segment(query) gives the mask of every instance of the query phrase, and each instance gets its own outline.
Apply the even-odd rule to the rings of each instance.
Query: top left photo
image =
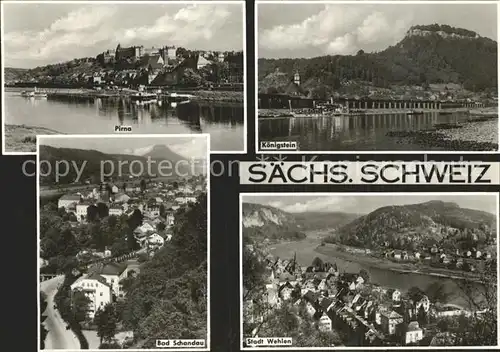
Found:
[[[36,154],[36,135],[59,134],[210,134],[210,151],[224,153],[246,153],[246,82],[245,3],[241,1],[133,1],[121,2],[105,1],[73,2],[1,1],[2,122],[2,154],[7,155]]]

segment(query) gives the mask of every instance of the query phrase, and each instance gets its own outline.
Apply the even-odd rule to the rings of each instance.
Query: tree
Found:
[[[127,235],[127,247],[129,251],[134,251],[140,248],[140,246],[135,237],[133,232],[129,232]]]
[[[447,319],[442,319],[437,322],[437,327],[443,332],[445,332],[449,330],[449,323]]]
[[[333,331],[329,333],[324,333],[318,330],[315,323],[306,311],[304,304],[298,307],[285,303],[279,308],[274,309],[269,312],[263,322],[258,332],[259,337],[287,336],[292,338],[295,346],[302,347],[329,347],[333,345],[337,345],[341,343],[340,337]]]
[[[94,318],[94,322],[97,327],[97,335],[99,336],[101,345],[104,341],[107,342],[111,342],[116,334],[117,326],[117,318],[114,306],[109,302],[103,309],[99,309],[96,313]]]
[[[316,270],[317,271],[321,271],[323,268],[324,264],[322,260],[318,257],[315,257],[313,260],[312,265]]]
[[[189,53],[190,52],[186,49],[182,47],[178,47],[176,50],[176,55],[177,57],[181,57],[185,58],[188,57]]]
[[[369,281],[369,274],[366,269],[361,269],[359,275],[360,273],[360,275],[363,279],[365,283],[368,283]]]
[[[428,321],[428,317],[423,305],[421,305],[418,311],[417,316],[417,320],[420,326],[424,326],[427,325]]]
[[[107,217],[109,214],[109,209],[105,203],[99,202],[97,205],[97,209],[99,218],[102,218],[100,219]]]
[[[185,86],[188,86],[197,87],[203,84],[204,83],[204,79],[197,73],[192,69],[188,68],[184,71],[184,73],[181,79],[181,83]]]
[[[160,204],[159,209],[159,213],[161,218],[162,217],[164,218],[166,214],[166,210],[164,204]]]
[[[78,323],[85,321],[87,317],[89,306],[91,302],[89,298],[85,294],[83,291],[74,290],[72,297],[72,308],[74,320]]]
[[[425,293],[431,302],[435,303],[437,302],[446,303],[451,295],[450,293],[446,292],[445,287],[441,282],[435,281],[429,285],[425,291]]]
[[[141,179],[140,184],[140,188],[142,192],[145,192],[147,188],[147,185],[145,179]]]
[[[457,280],[457,285],[460,291],[461,296],[465,298],[470,309],[474,311],[482,311],[482,314],[475,314],[469,317],[463,315],[459,317],[459,326],[456,333],[456,344],[466,346],[497,346],[497,331],[498,327],[497,316],[497,307],[498,303],[496,282],[497,278],[496,261],[491,261],[490,265],[486,265],[484,270],[476,280],[472,281],[464,275],[464,280]]]
[[[92,222],[96,221],[98,219],[99,213],[98,208],[94,205],[89,205],[91,206],[87,207],[87,221]]]
[[[139,209],[135,209],[131,216],[128,218],[127,222],[129,229],[134,230],[139,226],[141,226],[143,221],[144,216],[143,215]]]
[[[173,238],[149,260],[145,263],[127,291],[125,308],[123,313],[124,325],[134,330],[134,335],[146,342],[144,348],[154,347],[155,339],[159,336],[167,336],[174,339],[181,338],[206,338],[207,330],[206,322],[207,314],[207,203],[206,194],[199,197],[196,203],[179,210],[176,217],[176,223],[173,229]]]
[[[148,257],[148,254],[146,253],[140,253],[138,256],[137,260],[139,263],[143,263],[147,261]]]
[[[40,347],[42,350],[45,349],[45,339],[48,333],[48,331],[43,323],[46,318],[43,314],[47,306],[46,296],[44,292],[40,291],[40,338],[39,336],[40,342]]]
[[[129,253],[129,248],[128,241],[125,239],[121,238],[119,239],[113,243],[110,249],[114,256],[118,256]]]
[[[418,287],[414,286],[410,288],[407,293],[408,297],[414,302],[417,302],[421,299],[424,294],[424,292]]]
[[[110,195],[113,194],[111,185],[108,182],[105,187],[105,191]]]
[[[264,289],[264,276],[266,267],[264,263],[259,259],[259,256],[262,256],[259,249],[256,249],[255,244],[254,247],[255,252],[250,250],[248,247],[244,247],[243,258],[243,275],[244,299],[247,299],[248,297],[255,296],[256,292],[262,292]]]

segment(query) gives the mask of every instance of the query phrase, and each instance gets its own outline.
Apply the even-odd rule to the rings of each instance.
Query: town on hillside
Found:
[[[402,4],[396,8],[388,4],[380,4],[375,12],[363,4],[312,4],[308,11],[301,11],[301,4],[282,4],[264,4],[258,7],[260,25],[258,31],[258,116],[260,145],[263,151],[278,150],[279,142],[287,143],[288,150],[301,151],[402,151],[413,150],[416,146],[421,150],[474,151],[498,151],[497,19],[494,4],[462,4],[450,11],[430,3]],[[333,25],[346,11],[357,15],[347,27]],[[389,25],[379,27],[370,21],[375,14],[382,23],[392,23],[395,16],[400,22],[394,29]],[[467,29],[461,27],[466,24],[456,18],[468,17]],[[429,20],[428,13],[432,13],[436,16]],[[412,18],[403,19],[410,13]]]
[[[59,63],[27,70],[5,82],[6,86],[17,86],[24,87],[28,86],[74,88],[89,88],[115,90],[123,88],[136,88],[141,86],[154,87],[174,86],[179,87],[198,88],[202,87],[212,89],[242,90],[244,74],[243,68],[244,60],[243,51],[225,51],[191,50],[179,47],[165,45],[156,47],[145,47],[141,45],[126,47],[117,44],[117,48],[107,50],[94,57],[76,59],[63,63]]]
[[[252,347],[252,341],[267,337],[293,338],[293,346],[323,347],[356,346],[450,346],[468,344],[467,339],[473,339],[474,328],[485,327],[494,320],[496,327],[496,313],[487,302],[481,302],[470,308],[447,302],[447,295],[440,283],[433,283],[428,288],[413,286],[406,292],[393,288],[371,283],[369,272],[363,269],[359,272],[342,272],[334,262],[324,262],[316,256],[309,267],[301,267],[294,257],[290,259],[282,259],[266,253],[255,244],[246,244],[244,251],[244,262],[247,266],[244,281],[243,306],[244,312],[244,337],[247,347]],[[482,335],[483,340],[472,342],[477,345],[489,345],[491,338]],[[309,338],[303,338],[306,331]]]
[[[206,207],[207,182],[205,176],[194,176],[165,181],[154,181],[143,179],[127,183],[110,180],[102,183],[91,190],[65,194],[40,206],[40,270],[41,290],[47,303],[46,319],[50,318],[57,329],[76,335],[80,348],[145,348],[154,343],[153,336],[157,331],[138,330],[138,321],[127,313],[139,309],[137,298],[141,290],[153,290],[153,283],[141,284],[142,280],[153,274],[156,266],[164,266],[165,255],[170,257],[184,241],[193,216],[205,216],[199,211]],[[52,323],[42,341],[48,349],[55,347],[71,349],[67,342],[70,338],[51,333]],[[200,268],[200,275],[206,275],[206,269]],[[170,275],[168,269],[163,269],[166,276]],[[201,312],[196,318],[203,321]],[[206,261],[206,256],[195,260]],[[154,274],[158,280],[163,280],[158,275]]]

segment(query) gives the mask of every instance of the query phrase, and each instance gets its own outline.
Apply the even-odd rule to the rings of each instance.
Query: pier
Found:
[[[348,98],[332,98],[329,103],[342,105],[349,109],[368,110],[409,110],[413,109],[432,110],[437,110],[459,108],[481,108],[485,105],[481,102],[459,101],[445,101],[431,100],[409,99],[382,99],[362,98],[358,99]],[[308,108],[312,109],[316,107],[318,103],[325,102],[318,99],[307,98],[282,94],[258,94],[258,109],[295,109]]]

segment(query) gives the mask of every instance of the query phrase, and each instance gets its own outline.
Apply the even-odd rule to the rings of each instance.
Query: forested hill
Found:
[[[242,206],[243,219],[242,217],[243,229],[243,234],[247,240],[260,242],[266,239],[274,241],[278,240],[299,240],[305,238],[305,234],[295,219],[292,214],[283,211],[273,207],[250,203],[243,203]]]
[[[366,248],[374,248],[383,247],[385,242],[391,248],[410,250],[420,250],[425,247],[437,244],[447,249],[483,248],[492,244],[495,240],[496,219],[494,214],[477,210],[462,208],[453,203],[438,201],[432,201],[424,203],[408,205],[383,207],[357,219],[339,229],[331,239],[340,243]]]
[[[136,173],[141,169],[138,164],[142,165],[142,170],[147,171],[150,164],[151,175],[144,174],[144,177],[152,177],[159,174],[158,166],[160,161],[166,160],[174,164],[184,158],[174,152],[164,145],[153,146],[149,152],[141,156],[137,155],[119,154],[107,154],[94,150],[67,148],[61,148],[44,145],[40,145],[40,161],[44,162],[40,164],[41,176],[40,181],[41,185],[48,185],[53,184],[56,180],[56,164],[65,161],[70,165],[76,165],[78,170],[82,169],[79,182],[89,179],[94,183],[99,182],[102,173],[108,174],[114,170],[114,177],[117,177],[120,173],[125,176]],[[70,166],[67,174],[64,169],[66,167],[60,164],[60,174],[57,183],[61,185],[73,183],[77,178],[77,171],[74,166]],[[179,163],[178,168],[180,175],[191,175],[193,171],[191,166],[185,163]],[[149,162],[148,157],[157,162]]]
[[[6,82],[20,80],[24,78],[28,71],[28,69],[17,68],[5,67],[4,72],[4,78]]]
[[[366,53],[360,49],[356,55],[333,55],[304,59],[269,59],[261,58],[258,63],[259,85],[260,92],[274,89],[286,91],[286,87],[292,82],[294,73],[299,71],[301,78],[301,87],[306,90],[315,89],[322,86],[328,90],[340,89],[343,81],[356,80],[365,81],[367,84],[383,88],[393,85],[415,85],[426,86],[433,83],[453,83],[462,84],[464,88],[475,92],[490,89],[496,90],[497,82],[497,41],[480,36],[476,33],[465,29],[436,24],[425,26],[415,26],[410,28],[404,38],[397,44],[377,53]]]
[[[155,348],[156,338],[172,339],[207,339],[207,298],[208,292],[207,275],[207,197],[204,193],[198,198],[196,203],[176,213],[172,239],[145,264],[137,277],[126,291],[125,308],[123,314],[125,325],[133,329],[136,342],[132,348],[137,349]]]
[[[251,240],[257,241],[261,241],[265,239],[274,240],[299,240],[305,238],[305,232],[319,230],[334,229],[348,223],[359,216],[356,214],[337,212],[312,212],[292,213],[283,211],[274,207],[250,203],[243,203],[243,219],[244,235]]]

